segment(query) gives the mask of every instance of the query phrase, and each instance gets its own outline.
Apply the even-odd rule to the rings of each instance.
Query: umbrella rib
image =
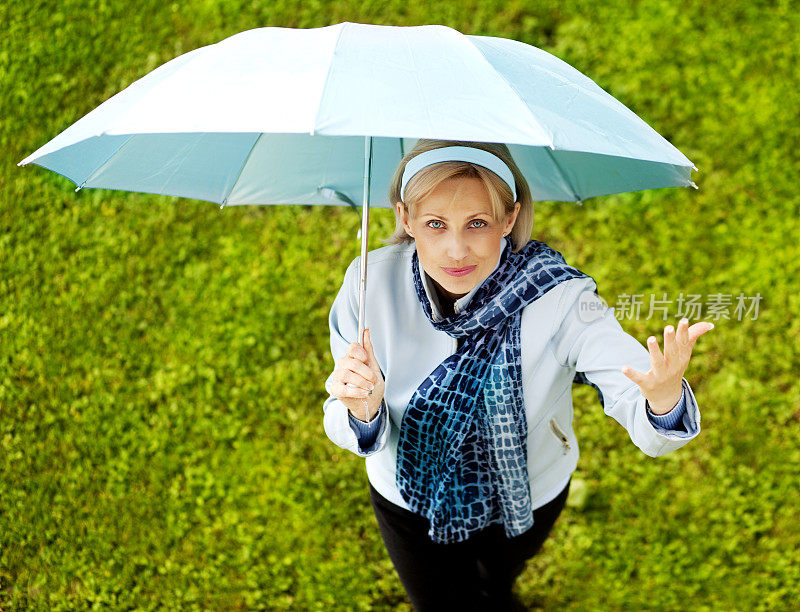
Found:
[[[553,154],[550,148],[546,147],[543,147],[558,171],[564,181],[569,188],[573,195],[573,197],[578,203],[582,204],[582,198],[578,195],[576,191]]]
[[[220,209],[226,204],[229,196],[234,190],[236,185],[238,182],[244,169],[248,162],[256,146],[265,132],[260,132],[258,136],[251,147],[234,180],[231,187],[225,195],[221,204]]]
[[[519,92],[514,86],[486,57],[483,53],[468,36],[464,36],[477,52],[481,58],[497,76],[505,82],[508,87],[518,99],[536,125],[542,133],[548,136],[550,149],[554,149],[553,135],[551,131],[545,128],[533,113],[527,103]]]
[[[116,156],[127,143],[133,138],[135,134],[131,134],[123,143],[94,170],[90,175],[86,177],[75,191],[79,191],[102,169],[110,162],[112,158]]]
[[[310,134],[312,136],[314,135],[317,119],[323,104],[329,80],[333,67],[333,61],[343,32],[345,28],[350,22],[343,22],[342,26],[337,34],[336,40],[333,46],[328,69],[326,73],[325,80],[322,87],[317,109],[314,114],[311,127]]]

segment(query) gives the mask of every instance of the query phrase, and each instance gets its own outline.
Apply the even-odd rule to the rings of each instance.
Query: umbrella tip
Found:
[[[692,181],[690,181],[690,185],[695,189],[699,189],[699,187]]]
[[[694,164],[692,167],[694,171],[699,171],[699,170]]]

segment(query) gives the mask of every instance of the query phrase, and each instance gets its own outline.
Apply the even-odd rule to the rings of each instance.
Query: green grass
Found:
[[[800,470],[800,339],[798,154],[800,101],[797,89],[800,18],[789,2],[675,3],[664,0],[629,3],[547,2],[310,2],[81,3],[69,0],[0,5],[4,34],[0,44],[0,609],[411,609],[381,541],[369,501],[363,460],[332,445],[322,430],[323,382],[333,368],[326,317],[347,265],[358,253],[357,215],[342,207],[219,207],[207,202],[103,190],[74,191],[71,181],[40,168],[15,164],[117,91],[182,52],[261,26],[313,27],[346,21],[403,25],[442,23],[468,33],[512,37],[542,47],[583,71],[672,142],[698,166],[698,190],[666,189],[590,199],[581,207],[563,203],[538,203],[533,238],[546,241],[594,278],[610,304],[622,293],[763,296],[757,319],[709,318],[717,327],[699,340],[687,374],[701,406],[703,433],[686,447],[655,460],[639,452],[619,425],[602,414],[593,389],[574,387],[581,460],[576,476],[588,484],[587,504],[566,508],[540,554],[529,562],[518,584],[522,599],[532,607],[550,610],[784,610],[800,600],[798,481]],[[622,321],[626,330],[642,341],[667,323],[656,318]],[[370,249],[395,226],[390,210],[372,213]]]

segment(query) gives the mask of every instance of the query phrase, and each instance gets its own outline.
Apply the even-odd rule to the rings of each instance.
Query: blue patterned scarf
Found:
[[[412,267],[417,295],[429,320],[435,328],[464,341],[456,353],[446,358],[421,384],[411,397],[403,418],[398,441],[396,479],[398,489],[411,510],[428,518],[430,523],[429,535],[434,542],[445,543],[461,541],[492,523],[503,523],[507,537],[518,536],[533,525],[533,515],[527,466],[527,424],[523,400],[520,359],[520,323],[523,308],[563,281],[588,275],[568,265],[561,254],[542,242],[531,240],[517,253],[512,252],[512,243],[508,239],[497,268],[483,282],[462,312],[435,322],[422,282],[417,252],[413,252]]]

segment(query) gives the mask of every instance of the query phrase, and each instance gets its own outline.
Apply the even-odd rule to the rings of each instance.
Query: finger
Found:
[[[366,351],[362,346],[357,343],[351,343],[347,351],[346,356],[354,358],[359,360],[363,362],[368,359],[368,355]]]
[[[638,385],[642,386],[646,380],[646,375],[626,365],[622,367],[622,373]]]
[[[365,389],[356,385],[352,383],[345,383],[345,387],[352,389],[356,396],[362,398],[370,396],[375,391],[372,389]]]
[[[360,360],[351,358],[343,358],[338,367],[343,373],[352,372],[358,375],[371,383],[376,382],[376,377],[374,371],[368,366]]]
[[[693,346],[696,341],[700,336],[714,328],[714,324],[709,322],[700,322],[691,326],[688,331],[690,341],[690,345]]]
[[[354,382],[349,381],[345,379],[337,380],[330,386],[333,388],[335,396],[340,398],[353,397],[363,398],[364,397],[369,397],[370,393],[368,390],[358,385]]]
[[[371,330],[368,328],[366,336],[366,347],[369,354],[369,365],[376,374],[380,373],[380,368],[376,359],[374,350],[374,346],[371,339]]]
[[[373,366],[374,362],[374,354],[370,336],[370,331],[368,328],[364,330],[364,348],[367,355],[367,359],[366,363],[371,367]]]
[[[349,358],[364,364],[367,369],[373,370],[369,365],[369,353],[361,346],[356,343],[352,343],[348,349],[347,356]]]
[[[688,323],[688,319],[684,317],[679,321],[677,330],[676,335],[676,342],[679,350],[683,351],[688,348],[689,342]]]
[[[654,372],[659,373],[665,369],[665,359],[660,350],[656,336],[650,336],[647,341],[648,349],[650,353],[651,361],[651,368]]]
[[[369,396],[369,393],[356,385],[344,382],[334,382],[332,386],[333,395],[338,398],[365,398]]]
[[[370,385],[374,388],[373,384],[362,376],[354,372],[349,371],[345,371],[338,376],[335,381],[351,389],[368,392],[373,390]]]
[[[670,362],[677,361],[679,354],[677,345],[675,328],[671,325],[667,325],[664,330],[664,351],[665,361]]]

